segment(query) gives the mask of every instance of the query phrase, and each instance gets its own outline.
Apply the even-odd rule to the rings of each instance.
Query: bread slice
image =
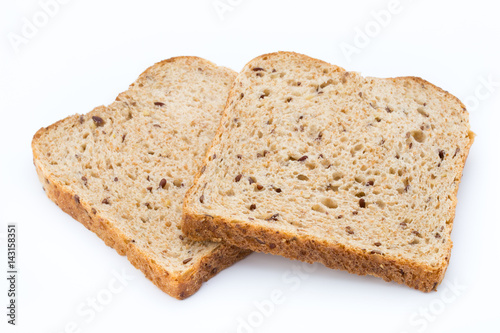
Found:
[[[423,291],[433,290],[442,280],[449,261],[452,244],[450,237],[457,199],[456,195],[463,168],[474,136],[469,127],[468,114],[463,104],[449,93],[419,78],[409,77],[386,79],[363,77],[358,74],[300,54],[280,52],[260,56],[249,62],[236,79],[217,133],[194,185],[188,192],[184,202],[183,231],[191,238],[226,242],[239,247],[283,256],[308,262],[319,262],[329,267],[342,269],[361,275],[369,274],[398,282]]]
[[[202,283],[249,253],[233,246],[210,242],[194,242],[184,237],[180,229],[182,201],[186,191],[191,185],[195,174],[213,137],[232,83],[236,75],[234,71],[195,57],[178,57],[159,62],[145,71],[135,82],[110,105],[98,107],[88,114],[71,116],[37,132],[33,139],[32,146],[36,170],[47,194],[58,206],[100,237],[121,255],[126,255],[133,265],[143,271],[147,278],[168,294],[179,299],[184,299],[198,290]]]

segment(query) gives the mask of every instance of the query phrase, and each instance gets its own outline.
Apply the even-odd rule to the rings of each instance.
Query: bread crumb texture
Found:
[[[344,269],[357,274],[371,274],[425,291],[434,290],[443,277],[448,264],[452,243],[450,236],[457,200],[456,196],[465,161],[473,139],[464,105],[454,96],[419,78],[407,77],[385,79],[366,77],[300,54],[281,52],[258,57],[247,64],[236,80],[226,107],[219,130],[205,160],[205,165],[186,198],[183,230],[191,237],[199,239],[224,239],[231,244],[259,251],[277,254],[309,262],[321,262],[330,267]]]
[[[96,233],[121,254],[126,254],[131,262],[163,290],[175,297],[182,299],[194,293],[204,281],[248,253],[233,247],[211,242],[196,242],[185,238],[180,229],[182,202],[185,192],[192,184],[194,176],[213,137],[226,101],[230,87],[236,75],[233,71],[195,57],[179,57],[163,61],[149,68],[123,93],[111,105],[98,107],[88,114],[71,116],[37,132],[32,143],[35,165],[41,181],[49,197],[88,228]]]

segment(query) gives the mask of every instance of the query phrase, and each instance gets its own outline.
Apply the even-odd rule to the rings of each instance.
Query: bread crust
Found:
[[[386,281],[394,281],[424,292],[434,291],[443,279],[448,265],[452,247],[452,241],[447,244],[445,260],[435,267],[419,264],[411,261],[393,257],[389,255],[373,253],[341,244],[332,244],[308,235],[296,235],[289,233],[277,231],[239,221],[230,221],[222,217],[199,214],[186,204],[189,200],[185,199],[183,210],[182,231],[193,240],[202,240],[221,241],[229,244],[259,252],[274,254],[310,263],[318,262],[330,268],[341,269],[360,275],[372,275],[382,278]],[[445,98],[457,101],[466,113],[466,108],[457,98],[446,91],[418,77],[398,77],[385,80],[399,81],[412,80],[436,90],[444,94]],[[250,61],[245,68],[260,58],[274,56],[290,56],[302,58],[303,62],[325,62],[301,54],[290,52],[277,52],[262,55]],[[457,165],[461,176],[471,146],[474,140],[474,133],[469,131],[470,142],[464,149],[461,162]],[[447,225],[446,233],[451,234],[457,201],[458,185],[453,194],[453,202],[450,208],[452,218]],[[208,151],[204,163],[206,166],[208,157],[213,146],[217,143],[223,129],[220,125],[215,139]],[[191,188],[184,198],[188,198],[197,186],[201,173],[198,172]],[[226,118],[230,100],[235,96],[234,85],[230,93],[222,119]],[[328,64],[338,71],[345,71],[337,66]]]
[[[143,272],[145,276],[163,291],[180,300],[184,299],[192,295],[201,287],[202,283],[216,275],[217,273],[249,255],[251,251],[243,250],[231,245],[221,244],[208,255],[181,274],[169,272],[150,258],[146,252],[142,250],[118,228],[114,227],[111,221],[100,216],[99,212],[93,213],[89,204],[79,197],[70,189],[57,181],[44,167],[36,148],[41,137],[48,131],[54,130],[65,121],[77,121],[80,115],[73,115],[37,131],[32,140],[33,162],[40,181],[47,196],[65,212],[81,223],[88,229],[93,232],[103,240],[105,244],[113,248],[121,255],[125,255],[132,264]],[[183,56],[165,60],[159,63],[171,62],[182,59],[189,61],[196,59],[201,60],[212,66],[217,66],[206,60],[200,58]],[[150,67],[141,74],[142,77],[149,71]]]

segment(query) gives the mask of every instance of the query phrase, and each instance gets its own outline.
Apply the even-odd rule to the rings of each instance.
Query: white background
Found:
[[[395,14],[385,18],[384,26],[376,22],[372,11],[387,10],[390,1],[313,1],[225,0],[175,1],[73,0],[59,7],[56,13],[44,23],[42,6],[35,0],[15,1],[0,0],[0,208],[1,236],[0,313],[2,332],[107,332],[311,332],[468,332],[472,331],[500,332],[500,304],[498,239],[500,234],[498,178],[500,117],[499,10],[491,0],[457,1],[401,0]],[[288,50],[303,53],[369,76],[389,77],[413,75],[422,77],[452,93],[468,104],[472,128],[477,134],[463,175],[453,233],[454,248],[445,280],[436,293],[423,293],[372,277],[360,277],[314,265],[305,265],[275,256],[255,254],[222,272],[203,286],[198,293],[184,301],[178,301],[163,293],[113,250],[47,199],[35,175],[30,145],[35,130],[75,113],[86,113],[96,106],[109,104],[146,68],[160,60],[179,55],[197,55],[239,71],[254,56],[278,50]],[[10,222],[18,223],[19,269],[18,325],[14,328],[6,324],[6,225]],[[34,22],[41,26],[16,48],[9,40],[15,34],[21,37],[27,21]],[[87,301],[97,296],[107,303],[93,313]],[[348,44],[358,48],[352,57],[346,57],[341,48]],[[269,306],[273,291],[282,295],[280,304]],[[230,9],[219,15],[213,4],[230,4]],[[113,273],[130,276],[125,285],[116,282]],[[357,34],[366,28],[371,36],[363,41]]]

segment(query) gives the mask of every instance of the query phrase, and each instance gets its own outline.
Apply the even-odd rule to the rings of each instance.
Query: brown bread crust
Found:
[[[405,284],[415,289],[427,292],[435,289],[444,277],[446,266],[434,270],[416,265],[410,262],[398,260],[381,255],[346,247],[341,244],[335,246],[307,236],[297,237],[292,234],[276,232],[274,233],[259,226],[250,226],[238,223],[232,223],[224,219],[210,216],[197,216],[189,212],[185,212],[182,231],[193,240],[201,240],[224,241],[231,244],[254,251],[280,255],[285,257],[310,263],[318,262],[330,268],[337,269],[342,269],[358,275],[372,275],[382,278],[386,281],[394,281],[401,284]]]

